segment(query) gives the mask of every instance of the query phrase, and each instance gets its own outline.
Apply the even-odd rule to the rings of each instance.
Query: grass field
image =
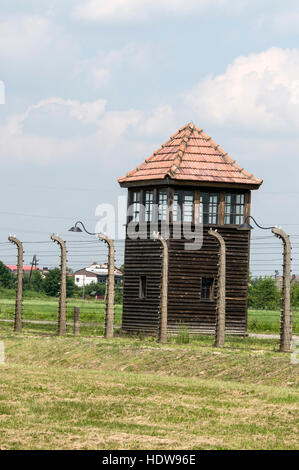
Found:
[[[9,334],[2,330],[0,338],[5,344],[6,362],[0,366],[1,378],[0,405],[0,449],[250,449],[298,449],[298,407],[298,366],[290,364],[290,355],[275,352],[277,345],[276,341],[228,338],[225,349],[214,350],[211,337],[199,337],[188,344],[177,344],[175,339],[164,345],[157,344],[153,339],[117,338],[109,341],[93,337],[83,338]]]
[[[279,340],[227,337],[225,348],[215,350],[212,336],[190,336],[188,344],[183,344],[184,335],[169,338],[169,342],[164,345],[157,344],[156,338],[125,338],[118,335],[111,341],[102,339],[103,328],[86,323],[104,323],[105,306],[103,302],[75,300],[68,301],[67,319],[72,322],[74,305],[81,307],[81,337],[74,337],[70,325],[64,338],[55,336],[56,325],[23,323],[23,334],[13,334],[12,324],[3,321],[14,317],[14,301],[1,298],[0,303],[0,337],[5,347],[5,363],[0,366],[1,379],[0,396],[0,449],[254,449],[298,449],[298,365],[291,364],[290,355],[278,353]],[[23,319],[57,321],[57,299],[24,299]],[[279,333],[279,312],[249,311],[249,332]],[[115,309],[115,324],[120,327],[122,307],[118,304]],[[295,315],[294,331],[298,333],[298,321]]]
[[[67,305],[67,319],[69,322],[73,321],[73,314],[74,306],[79,306],[81,320],[82,324],[90,322],[103,324],[105,316],[105,306],[104,302],[91,300],[69,299]],[[33,320],[57,321],[58,300],[49,298],[51,299],[25,299],[23,302],[23,318]],[[248,331],[258,333],[279,333],[280,329],[280,312],[276,311],[263,311],[249,310],[248,317]],[[12,299],[6,299],[0,298],[0,324],[2,319],[13,319],[14,315],[14,307],[15,301]],[[115,305],[115,326],[121,326],[122,305]],[[293,328],[294,334],[299,334],[299,312],[293,312]],[[38,329],[37,326],[23,324],[25,328],[33,328]],[[88,331],[92,334],[93,328],[83,326]],[[53,327],[47,326],[44,330],[49,331],[53,330]]]
[[[105,318],[105,304],[101,301],[74,299],[67,301],[67,321],[71,323],[74,317],[74,306],[80,307],[81,332],[89,334],[98,334],[102,332],[102,328],[84,326],[84,323],[93,323],[104,324]],[[49,298],[51,299],[23,300],[23,320],[32,320],[53,321],[57,322],[58,314],[58,300]],[[15,302],[11,299],[0,299],[0,324],[2,319],[14,319],[14,314]],[[37,325],[29,323],[24,323],[24,329],[30,331],[55,331],[56,327],[52,325]],[[114,321],[116,326],[121,326],[122,305],[115,305],[115,316]],[[72,327],[70,325],[67,330],[72,331]]]

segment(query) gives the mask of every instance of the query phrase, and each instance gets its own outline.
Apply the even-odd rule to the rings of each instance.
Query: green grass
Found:
[[[74,306],[80,307],[80,318],[82,322],[103,323],[105,318],[105,303],[102,301],[74,299],[68,299],[67,304],[67,321],[73,321],[74,315]],[[37,299],[23,300],[23,318],[26,319],[36,320],[55,321],[57,320],[58,310],[58,299],[53,298],[54,299]],[[14,318],[15,299],[0,299],[0,318]],[[115,305],[115,324],[120,326],[121,322],[122,305]]]
[[[58,311],[58,299],[50,298],[27,299],[25,298],[23,302],[23,319],[29,320],[57,321]],[[72,322],[73,316],[74,306],[80,306],[80,317],[82,323],[96,323],[103,324],[105,319],[105,306],[104,301],[75,299],[69,299],[67,302],[67,321]],[[280,330],[280,311],[265,311],[249,310],[248,315],[248,332],[261,333],[274,333],[279,334]],[[13,298],[0,298],[0,319],[13,319],[15,302]],[[115,326],[121,326],[122,305],[115,305]],[[293,330],[294,334],[299,334],[299,312],[293,311]],[[38,331],[38,326],[24,324],[24,328],[32,328]],[[47,326],[45,331],[54,331],[55,327],[51,326]],[[93,331],[91,327],[86,327]]]
[[[280,313],[281,312],[277,311],[250,310],[249,309],[248,316],[248,332],[265,333],[280,333]],[[299,334],[299,311],[292,311],[293,321],[293,334]]]
[[[298,449],[298,434],[296,430],[296,414],[298,399],[298,366],[291,365],[289,355],[275,352],[278,344],[272,340],[265,340],[228,338],[226,347],[220,350],[212,347],[212,339],[208,337],[191,337],[189,344],[177,344],[174,338],[167,344],[161,345],[152,338],[142,339],[121,337],[107,340],[101,338],[65,337],[8,334],[3,331],[0,336],[5,345],[6,361],[1,367],[0,412],[1,416],[0,449],[239,449]]]

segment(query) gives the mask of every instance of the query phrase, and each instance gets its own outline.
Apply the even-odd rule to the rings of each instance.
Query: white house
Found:
[[[79,270],[74,273],[75,283],[78,287],[82,287],[88,285],[92,283],[106,283],[108,276],[108,263],[101,264],[94,262],[89,266],[80,270]],[[115,279],[115,283],[118,284],[121,282],[123,273],[119,269],[115,267],[114,269]]]
[[[75,284],[79,287],[83,287],[88,285],[92,283],[97,283],[98,281],[97,276],[96,274],[86,270],[87,269],[83,269],[76,271],[74,274],[74,280]]]

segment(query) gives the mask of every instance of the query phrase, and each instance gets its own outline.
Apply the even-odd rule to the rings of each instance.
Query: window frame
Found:
[[[157,198],[158,196],[157,206],[158,204],[158,222],[162,222],[167,221],[168,217],[167,218],[168,213],[169,197],[169,192],[167,188],[159,188]],[[160,203],[160,196],[165,196],[165,199],[162,198],[162,203]]]
[[[201,276],[200,284],[201,282],[200,296],[200,300],[206,302],[214,302],[215,300],[215,277],[209,274]],[[212,281],[212,282],[209,288],[210,293],[210,297],[208,298],[202,296],[203,292],[203,288],[204,288],[203,284],[204,280],[208,280],[207,279]]]
[[[246,204],[246,194],[243,192],[226,192],[224,196],[224,225],[228,225],[235,226],[244,223],[245,218]],[[237,197],[242,197],[241,202],[237,202]],[[230,203],[226,202],[228,197],[232,198],[231,199]],[[228,212],[228,208],[231,210]],[[227,221],[229,217],[229,223]],[[237,208],[239,209],[237,212]]]
[[[155,193],[154,189],[145,189],[144,192],[144,217],[144,221],[147,222],[153,222],[154,211],[155,199]],[[147,194],[150,194],[152,198],[147,201]],[[147,209],[147,205],[148,203],[149,210]]]
[[[145,300],[147,297],[147,276],[145,275],[140,275],[139,278],[139,294],[138,296],[140,300]]]
[[[131,193],[131,200],[130,202],[132,206],[132,213],[131,220],[138,223],[140,222],[141,210],[141,203],[142,205],[141,196],[141,190],[138,190],[134,191],[134,189]],[[139,195],[138,196],[135,202],[134,197],[135,194]],[[140,210],[135,210],[135,207],[139,209]],[[136,218],[136,214],[138,214],[137,216]]]
[[[220,225],[220,209],[221,193],[218,191],[200,191],[199,206],[199,222],[205,225]],[[211,197],[217,196],[217,202],[214,204],[213,200],[211,204]],[[208,204],[208,212],[204,211],[204,206]],[[207,196],[209,197],[208,201],[202,200]],[[216,213],[214,214],[213,210],[216,206]],[[208,217],[208,221],[204,220],[206,215]],[[216,222],[211,221],[216,216]],[[211,210],[212,207],[212,212]]]
[[[174,189],[173,200],[172,215],[174,223],[185,223],[183,222],[194,223],[194,213],[195,195],[195,191],[186,189]],[[187,207],[192,207],[190,220],[185,220],[185,209],[186,205]],[[192,194],[192,204],[187,204],[187,206],[185,202],[185,197]],[[177,195],[177,201],[175,200]],[[180,218],[177,217],[180,215]],[[179,208],[179,210],[176,209]]]

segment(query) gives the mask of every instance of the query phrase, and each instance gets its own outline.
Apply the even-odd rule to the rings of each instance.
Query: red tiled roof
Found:
[[[190,181],[220,183],[232,183],[248,185],[259,187],[263,181],[247,172],[241,167],[226,153],[201,129],[192,123],[189,123],[177,132],[151,156],[142,164],[125,176],[117,179],[121,185],[123,183],[163,179],[167,176],[174,180],[183,181]]]
[[[40,268],[38,267],[33,267],[33,268],[30,266],[23,266],[23,271],[30,271],[31,269],[34,270],[40,270]],[[18,268],[18,266],[16,265],[7,265],[5,266],[11,270],[17,270]]]

